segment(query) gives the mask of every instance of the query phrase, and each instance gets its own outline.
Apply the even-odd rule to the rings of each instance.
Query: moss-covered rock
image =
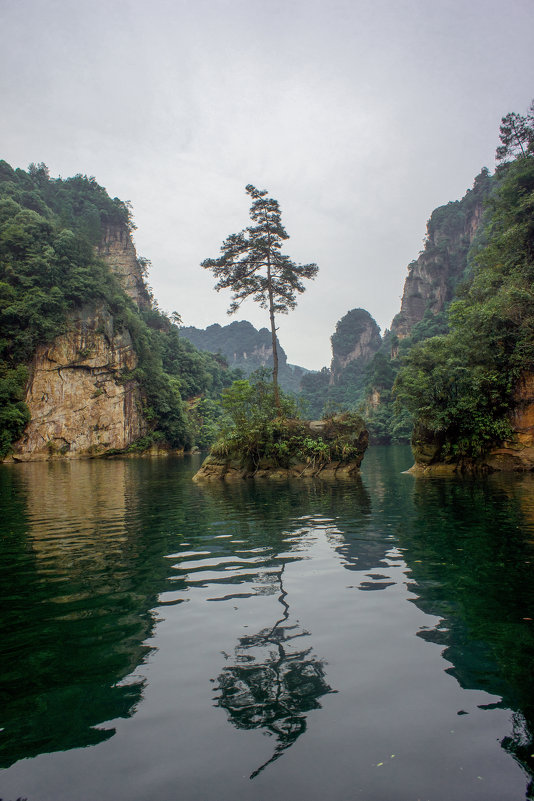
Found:
[[[352,413],[346,413],[322,420],[306,421],[295,419],[276,419],[263,429],[263,436],[246,441],[242,439],[227,439],[216,444],[200,469],[193,480],[228,480],[254,477],[275,479],[291,477],[350,477],[357,474],[368,444],[368,433],[362,418]]]

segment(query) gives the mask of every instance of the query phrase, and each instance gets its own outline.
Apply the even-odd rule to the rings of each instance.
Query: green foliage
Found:
[[[486,245],[476,254],[471,282],[463,288],[461,297],[451,304],[449,315],[450,333],[429,339],[416,345],[406,354],[396,384],[397,402],[413,413],[416,419],[415,449],[424,449],[427,442],[436,444],[432,460],[477,459],[495,445],[510,437],[512,432],[509,417],[514,389],[521,374],[534,368],[534,163],[533,156],[522,156],[500,171],[497,187],[490,201],[490,216],[486,230]]]
[[[497,148],[496,155],[496,159],[501,162],[516,158],[524,158],[529,154],[534,153],[534,102],[533,100],[526,117],[513,112],[508,114],[501,119],[500,134],[501,145]]]
[[[258,189],[250,184],[245,188],[252,200],[250,215],[253,225],[236,234],[230,234],[221,247],[221,256],[217,259],[206,259],[201,266],[211,270],[218,281],[215,287],[217,291],[227,288],[232,290],[232,300],[228,313],[232,314],[238,310],[242,302],[250,298],[269,312],[272,339],[274,402],[277,408],[282,408],[278,390],[278,351],[275,321],[275,314],[286,313],[296,307],[296,296],[306,290],[302,279],[313,279],[319,270],[316,264],[299,265],[281,253],[282,243],[290,238],[282,224],[280,207],[275,199],[267,197],[267,191]]]
[[[178,328],[155,308],[141,313],[127,296],[106,263],[96,256],[94,246],[99,243],[105,226],[120,225],[132,228],[129,204],[110,197],[94,179],[79,175],[68,179],[50,179],[46,165],[30,165],[28,172],[13,169],[5,162],[0,161],[0,456],[8,454],[12,442],[19,438],[30,416],[23,400],[27,373],[25,365],[32,359],[38,344],[46,344],[65,331],[69,313],[87,304],[99,304],[111,311],[116,329],[126,329],[130,332],[138,358],[137,369],[122,379],[138,381],[143,392],[145,417],[152,423],[151,441],[162,437],[172,446],[190,446],[194,428],[181,399],[196,396],[215,397],[235,376],[228,371],[221,359],[199,352],[188,342],[180,338]]]
[[[361,446],[356,439],[365,426],[359,415],[347,413],[332,418],[324,423],[324,434],[313,432],[308,424],[301,419],[298,406],[292,396],[280,393],[281,411],[274,404],[274,386],[267,378],[268,373],[264,370],[252,375],[250,380],[239,380],[223,391],[221,403],[224,414],[220,422],[220,437],[211,449],[211,455],[236,462],[248,470],[256,470],[261,467],[276,468],[286,468],[295,464],[310,464],[318,468],[331,461],[348,461],[361,455]]]

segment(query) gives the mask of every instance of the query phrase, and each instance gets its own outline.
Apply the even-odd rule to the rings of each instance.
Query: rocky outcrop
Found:
[[[350,311],[337,323],[335,332],[331,338],[333,356],[330,371],[330,385],[337,383],[343,371],[351,364],[356,363],[363,369],[382,345],[379,327],[371,315],[366,310],[359,308]]]
[[[464,472],[518,471],[519,472],[534,471],[534,373],[525,373],[519,381],[514,394],[510,420],[514,433],[510,439],[493,448],[486,456],[478,460],[444,461],[441,454],[442,443],[434,436],[420,427],[416,428],[412,440],[412,448],[416,462],[410,471],[418,475],[447,475]]]
[[[116,274],[124,290],[141,309],[148,309],[151,305],[151,300],[144,281],[142,265],[138,259],[131,235],[125,224],[109,224],[105,227],[101,241],[97,249],[98,255],[107,262],[112,271]]]
[[[510,417],[514,432],[514,437],[510,441],[503,443],[501,447],[493,450],[486,460],[489,468],[495,470],[508,470],[527,471],[534,470],[534,373],[525,373],[519,381],[514,394],[514,407]]]
[[[122,373],[136,368],[137,360],[129,332],[115,330],[113,316],[103,308],[85,307],[70,316],[67,332],[57,337],[51,344],[39,346],[30,367],[30,375],[25,400],[32,417],[21,439],[15,444],[13,458],[18,461],[98,456],[116,450],[123,450],[147,432],[147,425],[142,415],[140,390],[136,381],[124,379]]]
[[[361,417],[353,414],[344,414],[329,419],[316,421],[286,420],[281,422],[280,437],[276,444],[285,446],[286,456],[279,458],[258,455],[256,460],[250,458],[249,454],[230,453],[218,454],[215,448],[192,479],[196,481],[258,479],[314,478],[351,478],[358,474],[368,443],[368,433]],[[321,449],[310,448],[310,442],[320,443]]]
[[[419,257],[408,266],[408,275],[405,281],[400,313],[393,320],[391,330],[401,339],[409,335],[413,326],[422,320],[426,312],[435,315],[442,311],[447,303],[452,300],[456,286],[463,276],[467,266],[468,253],[479,228],[482,217],[484,201],[490,190],[490,181],[487,171],[483,171],[475,180],[473,189],[468,191],[462,200],[449,203],[436,209],[432,214],[427,226],[427,235],[424,248]]]

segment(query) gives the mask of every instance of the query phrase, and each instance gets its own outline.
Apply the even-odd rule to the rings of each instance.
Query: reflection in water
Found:
[[[21,464],[0,470],[0,496],[4,513],[0,543],[0,581],[2,592],[0,767],[43,753],[97,744],[113,736],[115,729],[104,722],[132,715],[143,696],[144,679],[133,673],[150,651],[145,642],[154,626],[150,610],[156,600],[157,562],[161,554],[145,539],[146,531],[136,515],[142,499],[141,475],[128,461],[97,463],[88,461],[71,464]]]
[[[512,732],[501,740],[502,747],[513,756],[531,778],[526,798],[534,798],[534,687],[532,668],[534,661],[534,590],[532,580],[532,567],[534,563],[532,500],[534,496],[534,477],[493,475],[485,478],[416,480],[413,495],[413,516],[408,527],[398,535],[412,573],[411,588],[417,596],[415,603],[426,613],[439,616],[442,620],[435,628],[419,632],[420,637],[443,646],[443,656],[451,665],[447,670],[464,689],[480,689],[502,698],[499,707],[514,710]]]
[[[311,647],[300,647],[300,640],[309,636],[308,632],[300,629],[298,624],[289,625],[289,605],[283,583],[285,563],[277,574],[278,600],[284,612],[271,628],[265,629],[254,635],[241,637],[235,651],[235,664],[224,668],[218,679],[218,705],[226,709],[231,722],[240,729],[259,729],[276,736],[276,745],[272,757],[255,770],[249,778],[254,779],[267,765],[273,762],[305,732],[307,723],[304,712],[320,708],[319,697],[333,691],[325,681],[324,663],[313,656]]]
[[[338,793],[334,765],[350,736],[380,747],[393,722],[386,698],[406,681],[389,641],[400,606],[417,616],[413,629],[406,632],[408,672],[417,669],[414,641],[426,652],[436,652],[422,641],[440,644],[443,668],[455,679],[455,691],[485,691],[495,703],[458,707],[464,738],[474,716],[495,720],[497,706],[513,713],[509,729],[503,716],[491,725],[485,758],[491,761],[496,738],[530,778],[534,775],[534,689],[532,680],[534,607],[534,479],[529,477],[417,480],[401,473],[410,465],[405,450],[370,449],[361,480],[350,482],[224,483],[200,487],[189,480],[194,468],[187,460],[148,460],[0,466],[0,583],[3,617],[0,644],[0,768],[39,754],[65,750],[63,766],[83,759],[75,749],[114,738],[102,749],[88,749],[98,769],[103,766],[110,799],[117,801],[148,798],[145,786],[134,792],[108,753],[125,754],[142,731],[149,731],[158,751],[183,728],[179,707],[193,684],[199,692],[187,713],[191,744],[182,739],[183,755],[156,769],[168,773],[164,790],[168,798],[200,751],[216,753],[226,714],[232,729],[270,734],[274,746],[266,762],[253,736],[247,739],[246,753],[228,748],[224,788],[219,784],[220,762],[213,756],[199,787],[198,762],[191,769],[191,799],[249,800],[251,789],[270,798],[268,782],[292,778],[287,792],[302,798],[299,770],[317,769],[307,761],[315,742],[333,785],[333,801],[348,797],[354,764],[351,758]],[[398,797],[427,797],[447,798],[447,787],[440,788],[421,771],[424,790],[410,786],[415,767],[447,754],[451,725],[411,759],[394,759],[388,769],[397,770]],[[390,798],[381,784],[378,753],[372,773],[365,762],[358,765],[370,798]],[[253,607],[260,618],[251,635],[238,636],[235,619]],[[3,772],[15,782],[20,772],[40,777],[38,760],[30,760]],[[488,788],[468,788],[461,800],[497,799]],[[396,692],[395,710],[410,729],[413,714]],[[161,721],[150,705],[154,682],[164,710]],[[68,801],[72,789],[66,785],[62,794],[40,793],[44,801]],[[443,674],[439,668],[425,689],[439,696]],[[209,703],[208,680],[219,673],[214,709]],[[364,652],[357,637],[363,632],[380,657]],[[376,706],[366,718],[364,696],[375,689]],[[207,669],[203,661],[211,645],[207,631],[219,637]],[[239,784],[240,776],[258,763],[246,788]],[[324,589],[311,603],[303,588]],[[304,738],[312,710],[321,710]],[[220,649],[232,652],[221,670]],[[321,697],[335,691],[339,694],[322,706]],[[319,789],[308,785],[310,799],[319,798]],[[292,577],[299,577],[299,592],[292,591]],[[139,722],[148,705],[147,728]],[[118,718],[133,718],[120,728]],[[342,709],[348,697],[354,706]]]

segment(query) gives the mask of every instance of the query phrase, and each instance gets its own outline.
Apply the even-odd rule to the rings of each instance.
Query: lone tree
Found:
[[[496,161],[503,161],[509,158],[525,157],[534,153],[534,99],[526,116],[512,112],[503,117],[501,121],[500,132],[501,145],[496,149]]]
[[[239,233],[230,235],[221,246],[221,256],[217,259],[206,259],[201,266],[212,271],[218,281],[214,288],[218,291],[226,287],[233,291],[232,301],[227,314],[234,314],[246,298],[251,298],[269,311],[272,340],[274,397],[277,408],[281,411],[281,406],[278,388],[278,359],[275,315],[294,309],[296,305],[296,295],[305,291],[302,279],[313,279],[319,270],[316,264],[298,265],[281,253],[282,241],[290,239],[281,222],[281,214],[278,202],[267,196],[267,190],[259,190],[250,184],[245,188],[253,201],[249,212],[253,224]]]

